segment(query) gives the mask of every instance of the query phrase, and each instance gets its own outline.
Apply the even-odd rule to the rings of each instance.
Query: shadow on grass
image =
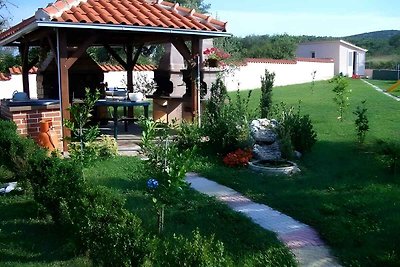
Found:
[[[0,212],[1,216],[0,229],[0,263],[6,263],[11,266],[17,266],[21,263],[28,263],[33,265],[40,263],[50,263],[58,261],[65,261],[74,258],[73,251],[70,245],[66,242],[67,238],[48,218],[38,218],[38,212],[36,204],[26,196],[4,196],[0,201]]]

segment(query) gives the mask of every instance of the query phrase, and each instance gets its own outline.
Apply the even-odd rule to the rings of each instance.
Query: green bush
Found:
[[[118,155],[118,146],[115,138],[105,135],[101,135],[97,140],[89,142],[85,142],[83,150],[82,151],[81,143],[77,142],[71,142],[68,146],[70,158],[74,161],[79,163],[86,167],[97,160],[102,159],[112,158]]]
[[[260,102],[261,118],[267,118],[270,112],[270,110],[272,106],[272,90],[274,82],[275,77],[275,73],[271,73],[267,70],[265,70],[265,75],[261,77],[261,95]]]
[[[206,237],[202,236],[198,230],[193,231],[193,239],[188,239],[182,236],[177,236],[175,235],[169,240],[164,241],[161,246],[156,255],[155,264],[157,266],[176,267],[174,266],[207,267],[232,266],[232,260],[226,255],[223,243],[216,240],[214,236]]]
[[[81,250],[88,251],[89,257],[96,266],[137,266],[143,261],[144,255],[148,253],[145,236],[141,226],[141,220],[127,211],[124,207],[125,200],[119,194],[105,188],[99,187],[90,188],[86,187],[85,192],[80,198],[71,199],[63,201],[62,206],[62,211],[64,224],[72,226],[72,231]]]
[[[90,186],[85,181],[80,167],[72,161],[58,158],[44,158],[33,162],[31,180],[35,200],[47,210],[57,224],[74,237],[75,245],[82,251],[87,251],[94,264],[104,266],[137,266],[144,256],[146,245],[143,241],[144,237],[141,227],[141,221],[124,208],[125,200],[118,194],[104,188]]]
[[[249,121],[250,113],[248,109],[248,105],[251,95],[251,91],[246,99],[243,99],[238,91],[236,95],[236,100],[232,101],[226,94],[226,88],[221,79],[219,77],[211,88],[211,99],[206,103],[206,107],[202,119],[202,130],[204,136],[208,137],[208,147],[216,153],[225,154],[240,148],[247,148],[250,144],[250,136]]]
[[[180,125],[176,127],[177,129],[177,146],[181,149],[186,149],[190,148],[194,146],[200,147],[202,145],[201,140],[202,142],[202,133],[201,129],[198,124],[197,122],[192,123],[184,121]]]
[[[356,110],[352,113],[357,116],[356,117],[355,123],[357,136],[358,138],[358,143],[363,144],[365,140],[366,133],[369,129],[369,123],[367,115],[367,109],[365,106],[366,100],[362,100],[360,106],[357,106]]]
[[[14,178],[19,181],[25,180],[26,177],[30,176],[30,166],[29,161],[33,158],[40,158],[45,156],[45,152],[37,146],[35,142],[31,139],[18,135],[17,131],[17,127],[14,122],[2,120],[0,120],[0,164],[6,169],[14,173]]]
[[[56,223],[60,223],[62,215],[61,212],[61,203],[68,201],[71,199],[80,199],[84,193],[84,188],[85,184],[82,172],[78,165],[71,161],[65,160],[55,157],[45,157],[36,159],[31,161],[32,171],[29,179],[33,188],[34,198],[36,202],[45,207]]]
[[[279,137],[284,140],[287,133],[289,133],[291,140],[292,145],[294,149],[302,153],[310,151],[312,147],[315,143],[317,139],[317,135],[313,128],[313,126],[309,115],[300,115],[300,105],[296,113],[293,107],[287,107],[283,102],[279,105],[275,106],[272,115],[278,121],[279,125],[278,129],[277,129]]]

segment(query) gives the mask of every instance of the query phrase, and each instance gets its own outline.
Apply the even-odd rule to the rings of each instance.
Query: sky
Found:
[[[329,36],[340,37],[367,32],[382,30],[400,30],[400,9],[398,0],[203,0],[211,5],[211,14],[220,20],[228,22],[227,27],[229,32],[237,36],[243,37],[249,35],[279,34]],[[39,8],[45,6],[53,0],[7,0],[16,6],[9,5],[8,12],[3,10],[2,14],[11,19],[10,25],[14,25],[33,14]]]

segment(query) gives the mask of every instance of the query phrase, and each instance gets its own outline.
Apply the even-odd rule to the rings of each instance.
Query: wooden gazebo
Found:
[[[58,0],[46,7],[38,9],[34,15],[0,34],[0,46],[18,46],[22,58],[23,90],[29,95],[28,73],[32,66],[39,64],[39,70],[44,71],[50,62],[55,62],[58,70],[58,87],[62,119],[70,119],[68,108],[70,104],[69,89],[69,71],[74,64],[86,51],[90,46],[103,46],[124,68],[127,72],[127,87],[130,92],[133,88],[132,71],[144,46],[153,44],[172,43],[188,63],[187,66],[194,66],[193,59],[197,56],[202,57],[202,39],[230,36],[226,31],[226,24],[211,17],[166,1],[154,0]],[[40,47],[42,57],[29,60],[28,55],[30,47]],[[198,111],[197,94],[194,90],[192,97],[192,113],[194,117]],[[116,53],[115,47],[125,47],[126,60],[124,60]],[[63,127],[62,132],[63,137],[70,136],[69,130]],[[197,89],[194,81],[193,90]],[[64,151],[67,145],[64,141]],[[193,81],[198,77],[193,77]]]

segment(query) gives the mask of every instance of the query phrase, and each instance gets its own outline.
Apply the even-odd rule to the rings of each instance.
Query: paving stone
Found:
[[[231,208],[235,210],[247,205],[252,204],[252,201],[249,199],[238,193],[236,193],[232,195],[228,195],[220,196],[216,199],[218,199],[226,204]]]
[[[329,250],[324,244],[315,230],[309,226],[298,221],[280,212],[273,209],[266,205],[255,203],[232,189],[209,180],[194,173],[188,173],[185,180],[190,183],[191,187],[200,192],[215,197],[229,206],[230,208],[247,216],[254,222],[258,224],[265,229],[276,233],[278,237],[294,254],[300,266],[315,267],[333,267],[340,266],[335,258],[331,256]]]
[[[198,177],[191,177],[186,180],[191,184],[191,187],[202,193],[206,194],[210,196],[220,197],[221,196],[227,196],[237,194],[237,192],[227,187],[220,185],[217,183],[204,178]]]
[[[295,249],[291,249],[299,263],[299,266],[316,267],[337,267],[342,266],[337,263],[337,261],[330,254],[329,250],[326,247],[322,246],[319,247],[314,246],[308,247],[307,247]]]
[[[255,222],[264,228],[274,232],[278,234],[282,234],[289,233],[302,228],[307,226],[306,225],[298,222],[290,217],[275,210],[265,205],[261,204],[254,203],[249,205],[237,208],[235,210],[240,212],[251,218]]]
[[[298,229],[298,230],[287,233],[279,234],[279,239],[280,239],[290,248],[299,248],[309,246],[323,246],[324,244],[315,230],[308,226]]]

